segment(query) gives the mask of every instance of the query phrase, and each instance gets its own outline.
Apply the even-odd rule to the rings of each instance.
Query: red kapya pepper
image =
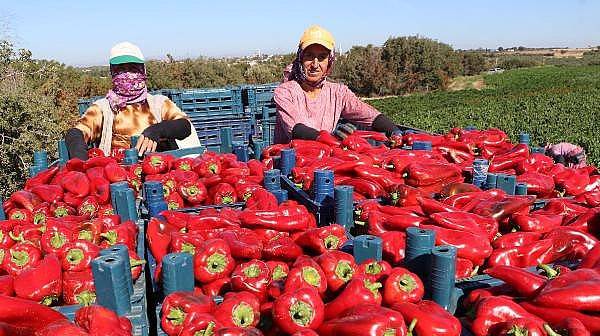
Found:
[[[118,226],[114,228],[104,231],[100,236],[104,239],[100,245],[101,247],[106,248],[112,246],[116,244],[123,244],[127,246],[129,250],[136,250],[136,244],[138,233],[138,228],[136,224],[132,221],[125,221]]]
[[[198,174],[192,171],[173,170],[169,172],[169,174],[175,181],[177,186],[179,186],[188,182],[194,182],[199,180]]]
[[[186,233],[182,233],[178,231],[174,231],[169,234],[171,234],[170,245],[169,249],[170,253],[179,253],[183,252],[191,254],[192,256],[195,255],[197,250],[200,249],[206,240],[205,236],[195,232]]]
[[[526,160],[529,156],[529,146],[525,144],[518,144],[509,150],[502,153],[498,153],[494,154],[490,161],[490,164],[488,170],[491,172],[497,172],[502,171],[513,168],[517,166],[519,162]]]
[[[424,300],[416,304],[407,302],[393,305],[392,309],[401,312],[406,323],[410,324],[409,329],[409,336],[414,330],[417,335],[430,336],[458,336],[461,332],[461,325],[459,320],[433,301]]]
[[[356,272],[357,266],[353,256],[347,253],[340,251],[328,251],[314,258],[315,260],[322,269],[327,281],[327,289],[334,293],[338,291],[351,280]]]
[[[382,249],[383,259],[389,263],[395,265],[399,264],[404,258],[405,254],[406,239],[406,235],[404,232],[394,231],[390,231],[379,234],[379,236],[382,240]]]
[[[103,178],[94,178],[90,180],[90,194],[97,198],[99,204],[107,204],[111,201],[110,194],[110,185],[109,181]]]
[[[457,211],[453,212],[441,212],[430,214],[429,216],[437,225],[448,229],[464,231],[486,236],[490,240],[494,239],[498,231],[498,222],[492,218],[481,216],[467,212],[461,211]]]
[[[500,265],[489,268],[484,272],[489,275],[503,281],[509,285],[519,294],[529,298],[535,296],[540,289],[545,285],[548,279],[540,275],[533,273],[521,268],[512,266],[504,266]]]
[[[417,303],[421,300],[424,294],[424,285],[420,278],[415,274],[404,268],[399,267],[393,269],[385,281],[383,293],[383,303],[390,306],[396,303],[407,302]]]
[[[174,210],[181,209],[185,207],[184,199],[181,197],[179,193],[170,193],[169,195],[165,197],[165,201],[167,204],[167,209],[170,210]]]
[[[104,172],[106,176],[110,183],[114,183],[123,181],[127,181],[128,175],[128,171],[124,168],[115,162],[111,162],[105,166],[104,167]]]
[[[471,277],[477,274],[478,268],[474,268],[473,264],[470,260],[462,258],[456,258],[456,264],[455,262],[456,272],[455,270],[456,279],[463,279]]]
[[[90,242],[82,240],[77,240],[65,244],[59,252],[59,256],[61,261],[63,271],[69,271],[78,272],[84,270],[91,266],[91,261],[99,255],[100,249],[98,246]]]
[[[307,230],[296,239],[295,240],[296,243],[306,250],[318,254],[322,254],[329,250],[338,250],[348,239],[346,236],[345,228],[338,224],[332,224],[327,226]]]
[[[24,190],[18,190],[11,195],[9,199],[17,208],[25,209],[31,211],[33,210],[35,206],[36,206],[43,201],[34,193]]]
[[[49,305],[58,301],[62,292],[62,271],[59,259],[53,254],[48,254],[35,266],[26,269],[15,276],[14,283],[14,289],[17,296],[23,298],[39,302],[45,305]]]
[[[294,242],[289,236],[279,235],[263,243],[262,257],[267,260],[275,260],[291,262],[295,260],[302,255],[303,251],[301,247]]]
[[[49,185],[43,184],[34,187],[30,190],[44,202],[51,203],[62,200],[64,194],[63,190],[60,186],[56,185]]]
[[[89,305],[95,302],[96,298],[94,280],[91,268],[86,270],[78,272],[63,272],[62,281],[62,299],[64,303],[69,305],[78,304],[85,306]]]
[[[368,277],[377,281],[384,281],[391,272],[392,268],[390,264],[384,260],[378,261],[374,259],[367,259],[358,265],[357,275],[360,275]]]
[[[238,230],[228,230],[218,233],[217,237],[226,241],[230,248],[232,256],[236,259],[260,259],[262,255],[263,243],[258,235],[250,229],[241,228]]]
[[[545,198],[550,197],[553,193],[555,186],[553,178],[550,176],[535,172],[528,172],[521,175],[517,176],[517,182],[521,183],[525,183],[527,186],[527,193],[536,195],[541,198]]]
[[[50,204],[45,202],[44,203],[40,203],[32,212],[33,220],[33,224],[36,225],[45,225],[49,217],[52,217],[52,213],[50,209]]]
[[[406,327],[403,321],[401,323],[394,323],[387,312],[371,311],[373,312],[357,312],[354,314],[327,320],[317,329],[318,335],[325,336],[345,335],[348,336],[364,336],[362,335],[373,336],[406,335]]]
[[[319,264],[308,256],[304,255],[297,258],[288,274],[284,289],[285,292],[304,287],[311,287],[316,288],[320,295],[324,295],[327,288],[327,279]]]
[[[27,269],[35,266],[42,258],[41,250],[36,246],[29,242],[19,242],[12,246],[4,252],[2,267],[8,274],[15,276]]]
[[[173,161],[172,168],[176,170],[185,171],[191,171],[193,168],[196,162],[194,159],[190,158],[178,158]]]
[[[530,172],[536,172],[543,173],[549,170],[554,166],[554,162],[552,158],[541,153],[531,153],[527,159],[518,163],[516,169],[519,175],[521,175]]]
[[[574,318],[580,321],[587,329],[593,335],[600,333],[600,317],[589,314],[587,314],[574,310],[550,307],[544,307],[528,302],[523,302],[519,304],[528,312],[535,315],[554,326],[561,326],[568,318]]]
[[[286,292],[277,298],[273,305],[273,322],[283,331],[290,334],[306,329],[315,329],[323,323],[324,315],[324,304],[316,289],[305,287],[290,292]]]
[[[549,281],[540,291],[533,301],[535,303],[541,306],[546,306],[556,308],[579,310],[594,311],[600,310],[600,273],[594,269],[579,269],[574,271],[566,273],[556,278]]]
[[[475,317],[472,323],[471,329],[475,336],[485,336],[489,334],[490,328],[496,324],[517,318],[524,318],[533,320],[543,327],[544,321],[527,311],[518,304],[507,297],[487,297],[480,300],[477,305],[475,313]]]
[[[10,235],[14,226],[18,224],[18,222],[11,220],[1,220],[0,223],[0,248],[8,248],[12,246],[15,242],[11,237]]]
[[[226,293],[231,291],[231,277],[224,277],[226,278],[221,278],[206,284],[203,284],[201,287],[202,292],[206,295],[211,297],[224,295]]]
[[[492,326],[489,330],[489,335],[494,336],[524,335],[533,336],[545,336],[546,334],[544,329],[544,325],[540,325],[538,321],[532,319],[526,318],[515,318],[502,322],[498,323]]]
[[[502,235],[491,242],[494,249],[510,248],[515,247],[526,245],[537,241],[541,238],[542,234],[538,232],[513,232]]]
[[[271,279],[270,270],[267,264],[263,261],[255,259],[245,263],[238,264],[231,275],[231,286],[234,291],[246,291],[254,294],[258,298],[260,302],[265,302],[267,298],[267,292],[269,285],[270,287]]]
[[[90,221],[86,221],[81,223],[77,225],[74,231],[74,239],[84,240],[96,244],[100,244],[102,239],[101,235],[104,230],[109,228],[104,225],[106,217],[102,217],[100,218],[96,218]]]
[[[259,228],[270,229],[287,232],[294,231],[302,231],[307,229],[309,224],[311,214],[308,211],[304,206],[283,202],[276,211],[250,211],[248,210],[241,212],[239,218],[243,227],[244,226],[253,229]]]
[[[78,215],[87,217],[88,218],[93,218],[97,216],[97,213],[100,207],[98,200],[95,196],[88,196],[84,198],[83,198],[81,202],[77,208],[77,211]]]
[[[511,220],[513,224],[518,231],[531,232],[537,232],[544,233],[549,232],[558,227],[562,225],[563,216],[558,215],[546,214],[540,214],[536,212],[532,212],[532,213],[525,215],[516,214],[512,216]]]
[[[560,334],[553,330],[548,324],[544,325],[545,332],[550,336],[566,335],[571,336],[590,336],[591,334],[590,332],[582,322],[576,318],[570,317],[565,319],[560,323],[556,325]]]
[[[206,177],[214,175],[221,175],[222,165],[219,159],[215,157],[211,158],[204,155],[200,160],[196,162],[193,168],[196,173],[201,177]]]
[[[179,193],[187,203],[194,205],[198,205],[203,203],[207,199],[208,193],[206,188],[202,182],[198,181],[190,181],[183,184],[179,186]]]
[[[182,336],[214,335],[216,330],[222,329],[222,327],[216,318],[212,314],[192,312],[187,314],[183,323],[183,327],[181,331],[178,335]]]
[[[87,159],[89,160],[84,161],[83,166],[83,170],[85,171],[92,168],[97,167],[104,167],[109,164],[111,163],[115,163],[118,161],[113,157],[108,157],[102,156],[100,157],[92,157]]]
[[[91,335],[104,335],[127,336],[132,334],[132,325],[130,321],[127,317],[120,317],[113,311],[107,308],[96,305],[83,307],[75,313],[75,323],[86,331]]]
[[[48,229],[42,234],[40,242],[41,247],[42,251],[46,254],[53,253],[58,253],[66,243],[74,241],[76,237],[74,233],[71,229],[64,227],[55,227],[52,229]]]
[[[91,180],[93,178],[97,177],[106,178],[106,174],[104,172],[104,167],[92,167],[94,168],[90,168],[85,171],[86,176]]]
[[[381,283],[372,281],[367,277],[356,276],[349,282],[341,293],[334,299],[325,305],[325,320],[329,320],[341,315],[346,310],[356,305],[369,304],[381,304],[382,298],[378,288],[381,288]]]
[[[406,184],[416,187],[420,187],[424,186],[433,185],[437,183],[462,182],[461,173],[461,169],[455,165],[446,163],[429,163],[415,162],[413,161],[406,169],[406,173],[407,177]]]
[[[385,196],[386,192],[383,186],[377,183],[372,181],[359,178],[351,178],[345,181],[344,180],[344,185],[352,186],[356,192],[362,194],[367,197],[372,199]]]
[[[232,256],[227,242],[221,239],[211,239],[206,241],[198,248],[194,257],[194,275],[196,280],[202,283],[207,283],[229,276],[235,267],[235,262]]]
[[[33,216],[32,212],[26,209],[24,209],[16,208],[9,211],[7,215],[9,220],[13,220],[18,221],[21,223],[29,224],[27,223],[33,223]]]
[[[171,156],[162,154],[152,154],[145,156],[145,157],[142,163],[142,170],[144,174],[150,175],[166,173],[170,169],[173,159]]]
[[[365,165],[354,166],[354,175],[360,178],[374,182],[380,185],[386,190],[391,190],[392,187],[399,184],[404,184],[404,179],[400,176],[396,176],[391,172],[385,169],[377,167]]]
[[[585,188],[590,182],[590,178],[588,172],[582,171],[575,169],[569,168],[561,172],[551,175],[554,179],[556,186],[557,190],[561,190],[564,194],[576,196],[586,191]]]
[[[215,308],[214,315],[223,326],[228,327],[237,327],[244,328],[255,327],[258,325],[260,318],[260,303],[258,298],[254,294],[247,292],[230,292],[225,294],[223,302]]]
[[[492,253],[492,248],[487,237],[484,235],[465,231],[453,230],[430,225],[421,225],[421,228],[432,230],[435,232],[436,245],[446,245],[455,246],[457,249],[457,256],[463,258],[471,260],[474,265],[482,265],[487,257]]]
[[[40,172],[33,177],[27,179],[25,183],[24,190],[32,190],[32,188],[38,185],[46,185],[50,183],[56,174],[59,170],[59,165],[49,167],[49,168]]]
[[[66,191],[71,193],[77,197],[83,197],[87,196],[90,192],[90,181],[87,176],[83,173],[76,171],[71,171],[63,176],[60,182],[62,188]]]
[[[289,271],[289,267],[287,263],[279,261],[266,261],[268,268],[269,266],[271,281],[268,291],[267,289],[270,298],[276,298],[280,296],[284,290],[285,282],[287,278]]]
[[[231,204],[237,202],[237,195],[234,187],[227,183],[220,183],[210,189],[210,195],[211,203],[216,205],[225,204]]]
[[[68,322],[68,318],[61,313],[51,308],[30,300],[0,295],[0,314],[3,322],[17,329],[20,333],[8,333],[8,335],[18,335],[22,334],[29,335],[33,335],[47,326],[55,323],[64,322]],[[57,335],[55,334],[42,334],[40,335]]]
[[[212,313],[215,311],[216,305],[211,297],[200,294],[196,294],[192,292],[175,292],[170,294],[164,299],[161,311],[161,326],[163,331],[169,335],[179,335],[185,326],[184,322],[189,314],[208,313]]]
[[[0,278],[0,295],[9,296],[14,296],[14,280],[12,276],[10,275],[1,275]]]

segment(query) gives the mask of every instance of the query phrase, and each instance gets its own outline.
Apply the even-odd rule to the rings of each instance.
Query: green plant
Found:
[[[474,90],[467,90],[452,92],[438,92],[368,101],[372,105],[393,118],[396,122],[436,132],[447,132],[451,127],[473,125],[479,128],[496,127],[506,131],[515,142],[520,132],[530,133],[533,144],[557,143],[563,141],[575,143],[584,147],[591,161],[600,164],[600,137],[597,132],[600,120],[600,66],[571,66],[557,67],[549,66],[544,67],[511,70],[504,73],[484,76],[486,89],[480,91]]]

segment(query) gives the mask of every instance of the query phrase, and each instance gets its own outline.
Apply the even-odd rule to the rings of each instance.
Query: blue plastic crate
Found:
[[[131,311],[125,315],[132,323],[134,336],[148,336],[150,327],[147,314],[146,280],[145,273],[146,266],[142,266],[142,273],[138,279],[134,284],[134,292],[131,298]],[[137,253],[140,258],[144,258],[146,248],[145,247],[145,229],[143,220],[138,220],[137,223],[139,230],[138,234]],[[76,311],[81,308],[81,305],[69,305],[65,306],[57,306],[52,308],[61,313],[72,321],[74,320]]]
[[[247,116],[235,118],[228,117],[210,118],[208,119],[204,118],[190,117],[190,119],[197,132],[201,144],[206,147],[213,145],[221,145],[221,128],[228,127],[232,129],[232,141],[248,144],[252,133],[252,118]]]
[[[248,107],[250,112],[257,115],[257,119],[262,119],[262,107],[267,107],[273,110],[272,112],[274,116],[275,109],[275,105],[273,99],[274,89],[281,83],[268,83],[270,84],[265,84],[249,86],[242,87],[242,98],[244,105]]]
[[[281,176],[281,188],[288,191],[288,199],[294,200],[303,205],[312,213],[315,215],[318,226],[325,226],[335,222],[334,207],[334,203],[332,199],[327,198],[323,204],[316,202],[304,191],[296,186],[293,181],[284,176]]]
[[[223,88],[219,89],[189,89],[185,90],[169,89],[160,90],[162,94],[168,97],[183,111],[190,115],[203,116],[207,117],[219,115],[242,115],[244,111],[242,103],[241,88]]]
[[[272,145],[274,141],[274,132],[276,123],[275,120],[256,120],[254,128],[254,137],[255,137],[263,141],[264,146]]]

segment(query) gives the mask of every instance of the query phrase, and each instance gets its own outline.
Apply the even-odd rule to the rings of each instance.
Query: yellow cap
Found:
[[[302,50],[312,44],[319,44],[330,50],[333,50],[335,41],[331,33],[318,25],[314,25],[305,30],[300,40],[300,47]]]

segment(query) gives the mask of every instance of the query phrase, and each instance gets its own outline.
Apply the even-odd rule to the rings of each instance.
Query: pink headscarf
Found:
[[[143,64],[134,64],[134,71],[118,71],[116,67],[111,66],[111,72],[113,88],[108,93],[106,96],[113,111],[117,111],[129,104],[137,103],[145,101],[147,97],[147,93],[145,68]]]

